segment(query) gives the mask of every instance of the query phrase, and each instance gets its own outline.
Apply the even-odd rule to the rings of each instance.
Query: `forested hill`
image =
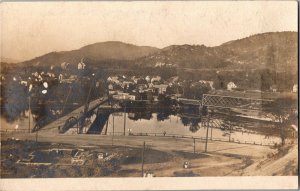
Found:
[[[266,68],[280,71],[285,70],[295,70],[297,67],[297,32],[274,32],[268,33],[258,34],[238,40],[234,40],[215,47],[208,47],[204,45],[173,45],[165,48],[155,53],[136,60],[136,63],[141,65],[154,66],[159,62],[174,65],[179,68],[208,69],[224,69],[228,70],[233,69],[264,69]]]
[[[276,76],[276,73],[280,73],[287,72],[294,80],[297,73],[297,32],[271,32],[253,35],[245,38],[231,41],[215,47],[208,47],[204,45],[173,45],[160,49],[154,47],[140,46],[113,41],[92,44],[81,48],[77,50],[58,52],[53,52],[21,63],[20,66],[44,66],[48,67],[51,65],[60,67],[63,62],[74,64],[75,69],[82,58],[84,58],[85,63],[95,68],[110,68],[112,71],[115,68],[120,68],[134,69],[146,67],[157,67],[159,65],[170,66],[177,69],[178,74],[184,70],[188,70],[196,72],[200,70],[210,70],[210,74],[207,79],[216,74],[212,71],[232,71],[255,71],[267,69],[272,72],[272,76]]]
[[[59,65],[64,62],[72,64],[76,64],[80,62],[82,58],[89,60],[97,61],[101,62],[107,60],[113,60],[128,61],[157,52],[159,49],[153,47],[145,46],[137,46],[116,41],[110,41],[106,42],[97,43],[85,46],[77,50],[57,52],[52,52],[39,57],[34,58],[34,59],[23,62],[22,64],[27,65],[41,65],[45,66],[54,65],[54,66]]]

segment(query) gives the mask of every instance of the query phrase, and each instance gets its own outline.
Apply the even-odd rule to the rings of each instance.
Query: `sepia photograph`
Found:
[[[23,190],[34,183],[42,185],[45,190],[74,190],[132,190],[247,189],[298,189],[298,1],[83,1],[29,1],[11,2],[7,1],[0,4],[1,71],[0,75],[1,97],[1,179],[0,190]],[[30,190],[41,190],[41,185]]]

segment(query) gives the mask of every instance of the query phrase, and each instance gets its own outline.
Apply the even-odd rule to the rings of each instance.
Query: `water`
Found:
[[[23,115],[19,117],[14,121],[10,123],[6,121],[6,120],[2,115],[0,119],[1,124],[0,129],[3,131],[7,131],[5,130],[12,131],[10,130],[23,131],[29,131],[29,114],[28,110],[25,110],[24,115]],[[36,124],[35,115],[31,114],[30,117],[30,129],[32,129],[35,125]]]
[[[145,134],[153,136],[176,136],[178,137],[185,136],[189,137],[206,138],[207,128],[202,122],[200,117],[185,117],[180,114],[171,114],[164,117],[164,119],[161,119],[161,113],[149,113],[145,112],[141,117],[141,113],[122,113],[116,113],[110,114],[104,126],[100,128],[101,134],[105,135],[124,135],[124,122],[125,124],[125,135],[127,136],[130,134],[136,135]],[[267,145],[272,145],[275,143],[280,143],[281,140],[279,136],[266,135],[262,133],[251,131],[245,128],[235,126],[231,131],[227,129],[222,131],[220,128],[210,128],[208,134],[208,138],[212,136],[213,140],[232,141],[244,143],[251,143]],[[83,132],[87,132],[88,125]],[[99,134],[99,132],[95,132],[95,134]],[[68,131],[73,131],[73,129]]]
[[[130,133],[136,135],[143,134],[143,135],[147,134],[153,136],[157,135],[158,136],[176,136],[178,137],[185,136],[201,138],[206,138],[207,128],[203,123],[203,119],[197,114],[187,115],[188,116],[175,112],[171,112],[168,110],[160,112],[158,111],[150,111],[145,109],[137,112],[131,111],[125,114],[124,112],[114,113],[110,113],[104,120],[101,127],[99,127],[98,132],[89,132],[98,134],[109,135],[115,134],[116,135],[124,135],[124,118],[125,120],[125,134],[127,137]],[[267,145],[272,145],[275,143],[280,143],[281,141],[280,137],[271,130],[270,130],[268,134],[255,131],[249,131],[249,129],[242,127],[235,126],[230,132],[229,129],[223,130],[219,128],[209,128],[208,137],[211,137],[215,140],[232,141],[244,143],[253,143]],[[28,115],[26,110],[25,115],[12,123],[7,123],[1,116],[1,130],[15,130],[17,125],[19,130],[28,130]],[[92,115],[90,119],[91,122],[85,126],[83,132],[88,132],[89,129],[91,125],[96,119],[96,115]],[[69,134],[76,134],[77,128],[72,128],[65,133]],[[31,130],[34,126],[35,122],[31,115]],[[265,128],[260,126],[260,122],[256,123],[257,128]]]

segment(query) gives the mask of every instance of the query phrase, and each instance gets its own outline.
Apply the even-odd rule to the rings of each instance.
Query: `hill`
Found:
[[[247,70],[268,69],[280,72],[287,71],[292,71],[297,72],[297,32],[272,32],[253,35],[245,38],[227,42],[219,46],[212,47],[208,47],[204,45],[173,45],[160,49],[154,47],[142,46],[137,46],[116,41],[111,41],[92,44],[81,48],[77,50],[57,52],[52,52],[22,63],[28,65],[58,65],[64,62],[73,63],[78,63],[83,57],[90,65],[102,67],[117,66],[124,65],[124,68],[133,63],[140,66],[155,67],[157,63],[163,63],[172,65],[179,69],[216,70],[223,71],[234,70]]]
[[[284,70],[293,70],[297,68],[297,32],[273,32],[269,33],[258,34],[238,40],[234,40],[215,47],[207,47],[203,45],[173,45],[165,48],[160,51],[136,60],[136,64],[141,64],[154,67],[157,62],[163,62],[167,64],[172,64],[179,68],[206,69],[224,69],[228,70],[235,69],[263,69],[267,68],[279,71]]]
[[[44,55],[22,63],[26,65],[58,65],[64,62],[73,63],[78,63],[82,58],[86,58],[90,60],[100,61],[107,60],[131,60],[157,52],[159,49],[153,47],[145,46],[137,46],[116,41],[111,41],[107,42],[104,42],[92,44],[81,48],[77,50],[57,52],[52,52]]]
[[[19,61],[14,59],[3,57],[1,57],[1,63],[18,63]]]

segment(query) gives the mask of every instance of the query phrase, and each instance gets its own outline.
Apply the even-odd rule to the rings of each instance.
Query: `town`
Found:
[[[166,137],[165,141],[171,142],[180,138],[198,140],[200,144],[204,140],[209,138],[202,137],[205,125],[205,107],[199,107],[202,103],[204,95],[226,96],[236,100],[237,104],[242,97],[273,99],[280,99],[283,94],[279,91],[285,91],[284,95],[295,97],[298,90],[297,83],[284,90],[277,89],[276,85],[270,84],[269,88],[264,91],[239,86],[239,82],[229,80],[221,85],[215,80],[183,78],[175,74],[173,65],[159,62],[151,70],[167,71],[165,75],[151,73],[147,75],[142,72],[130,71],[111,72],[105,68],[96,69],[88,66],[83,57],[80,62],[76,64],[62,63],[58,66],[40,67],[27,68],[23,70],[2,67],[1,78],[1,85],[3,89],[1,101],[9,110],[3,108],[3,115],[9,121],[13,122],[22,118],[29,120],[29,133],[36,132],[36,142],[28,142],[24,144],[35,145],[42,136],[48,134],[47,128],[51,126],[67,136],[74,135],[73,127],[75,123],[82,124],[81,130],[76,130],[78,132],[104,135],[103,141],[110,144],[107,138],[117,136],[111,143],[116,142],[127,144],[131,144],[117,135],[121,135],[149,137],[148,143],[160,137]],[[86,176],[141,176],[139,171],[128,172],[122,171],[130,159],[139,161],[142,159],[134,159],[134,155],[142,150],[126,150],[116,145],[114,151],[106,149],[96,150],[92,147],[76,147],[62,144],[59,149],[43,145],[44,150],[38,151],[32,149],[26,154],[28,158],[24,158],[18,154],[14,156],[10,153],[7,160],[11,160],[22,166],[61,166],[59,171],[55,170],[51,176],[58,177],[66,175],[71,176],[81,175]],[[209,112],[215,112],[214,116],[209,123],[214,130],[215,137],[211,133],[210,141],[220,148],[219,142],[226,141],[232,144],[236,143],[252,145],[269,145],[275,147],[279,144],[284,143],[292,144],[293,140],[296,136],[296,109],[289,114],[289,120],[288,124],[293,126],[284,135],[275,127],[279,116],[269,111],[262,111],[258,113],[246,112],[241,109],[229,109],[215,108]],[[174,116],[180,116],[183,126],[190,126],[189,133],[177,134],[175,130],[165,128],[161,130],[147,130],[145,134],[140,129],[138,120],[152,120],[154,114],[159,122],[175,120]],[[76,112],[81,106],[94,102],[93,100],[103,100],[108,99],[108,105],[114,105],[113,110],[105,111],[96,110],[87,115]],[[28,122],[20,122],[12,129],[5,128],[1,131],[9,132],[13,131],[28,132]],[[163,176],[163,171],[156,170],[151,161],[148,165],[149,172],[143,172],[143,176],[153,177],[153,170],[156,176]],[[19,176],[45,176],[43,170],[33,167],[28,175],[24,172]],[[85,117],[83,122],[64,121],[66,116],[72,116],[73,114],[79,118]],[[101,171],[84,171],[84,166],[93,166],[97,163]],[[190,166],[190,161],[186,161],[184,155],[176,156],[182,159],[187,173]],[[8,138],[8,143],[19,144],[21,140],[14,138]],[[63,166],[74,165],[80,173],[76,175],[71,169]],[[128,125],[128,131],[125,125],[126,119],[135,121],[136,125]],[[12,176],[11,171],[6,168],[4,172],[8,176]],[[121,125],[124,111],[124,133]],[[256,128],[257,121],[265,128]],[[51,125],[56,121],[61,121],[59,126]],[[119,121],[113,126],[111,120]],[[46,158],[54,157],[52,163]],[[49,154],[44,152],[50,147]],[[147,152],[159,152],[151,149]],[[179,175],[184,172],[173,172]],[[177,128],[178,124],[174,124],[173,128]],[[164,156],[166,152],[158,154]],[[242,134],[248,134],[247,138]],[[95,141],[89,138],[89,142]],[[197,153],[191,157],[197,157]],[[126,156],[132,158],[127,160]],[[281,136],[281,140],[276,138]],[[264,136],[263,140],[260,136]]]

